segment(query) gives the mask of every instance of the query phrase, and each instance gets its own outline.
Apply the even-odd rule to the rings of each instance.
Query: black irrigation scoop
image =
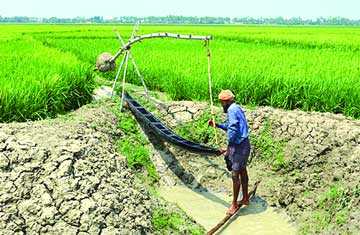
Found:
[[[199,154],[204,155],[220,155],[220,150],[187,140],[177,135],[171,130],[167,127],[158,119],[154,115],[148,111],[143,107],[127,93],[125,93],[124,98],[133,114],[146,125],[152,130],[161,138],[166,141],[188,151]]]

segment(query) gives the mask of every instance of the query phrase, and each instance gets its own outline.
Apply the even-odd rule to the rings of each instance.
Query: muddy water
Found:
[[[206,192],[201,192],[192,190],[184,186],[162,186],[159,190],[161,196],[168,201],[175,203],[187,213],[191,217],[200,224],[207,230],[209,230],[213,227],[223,218],[231,200],[231,199],[223,194],[217,194]],[[288,223],[286,216],[275,212],[273,208],[269,207],[266,202],[259,197],[254,197],[249,206],[242,208],[235,217],[220,230],[219,230],[217,234],[256,234],[262,235],[267,234],[272,234],[276,235],[283,234],[296,234],[295,228]]]

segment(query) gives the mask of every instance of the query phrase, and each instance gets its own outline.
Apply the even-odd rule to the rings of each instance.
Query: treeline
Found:
[[[60,18],[54,17],[48,18],[28,17],[24,16],[4,17],[0,16],[0,22],[7,23],[53,23],[57,24],[70,23],[117,23],[132,24],[138,22],[149,24],[265,24],[288,25],[360,25],[360,19],[355,20],[342,17],[321,17],[314,19],[304,19],[300,17],[286,18],[281,17],[271,18],[236,17],[235,18],[225,17],[198,17],[174,16],[156,17],[158,16],[140,17],[127,16],[115,17],[110,19],[99,16],[96,16],[88,18],[84,17],[66,18]]]

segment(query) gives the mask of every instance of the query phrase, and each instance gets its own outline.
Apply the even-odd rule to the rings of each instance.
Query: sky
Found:
[[[126,0],[27,0],[0,0],[0,16],[7,16],[53,17],[70,18],[81,16],[79,17],[101,16],[108,18],[119,16],[165,16],[170,15],[193,16],[212,16],[241,17],[245,16],[256,17],[274,17],[281,16],[287,18],[294,17],[311,18],[335,16],[339,16],[354,19],[360,19],[360,0],[215,0]]]

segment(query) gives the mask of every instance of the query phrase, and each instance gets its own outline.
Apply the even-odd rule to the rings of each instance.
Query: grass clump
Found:
[[[160,234],[163,232],[169,233],[169,231],[173,232],[174,233],[178,233],[185,232],[186,234],[197,235],[204,234],[204,233],[203,229],[198,226],[191,226],[187,223],[185,218],[179,213],[175,212],[171,212],[163,209],[158,209],[153,211],[152,218],[152,223],[155,231]]]
[[[329,185],[329,188],[319,195],[316,201],[316,207],[314,211],[310,217],[301,229],[302,234],[316,233],[316,234],[327,231],[332,231],[336,233],[340,233],[341,232],[333,230],[336,228],[341,229],[341,226],[347,224],[349,219],[351,204],[351,198],[359,194],[359,188],[351,189],[346,189],[339,184]]]
[[[179,230],[180,226],[185,222],[183,218],[178,214],[174,212],[173,213],[169,213],[164,210],[158,209],[160,210],[155,210],[153,214],[152,221],[154,227],[157,231],[170,228],[175,230]]]
[[[152,161],[151,161],[149,149],[145,146],[149,144],[149,142],[142,133],[135,119],[129,111],[121,112],[118,110],[118,106],[114,111],[118,119],[117,129],[120,129],[123,134],[122,138],[118,139],[117,145],[119,152],[125,156],[127,161],[128,166],[134,169],[140,169],[145,168],[149,177],[151,183],[158,181],[159,177],[156,171],[156,169]]]
[[[284,142],[274,139],[271,133],[271,127],[269,122],[267,121],[260,131],[259,133],[251,133],[251,138],[250,136],[253,152],[253,157],[255,157],[266,162],[270,165],[273,170],[277,171],[282,169],[287,166],[287,162],[285,158],[284,151]]]
[[[209,111],[205,111],[201,116],[195,120],[190,122],[184,123],[177,126],[176,125],[175,131],[176,133],[185,138],[192,141],[214,147],[219,147],[218,144],[220,144],[215,142],[215,130],[217,133],[218,138],[223,135],[224,135],[224,132],[218,129],[211,128],[208,124],[208,120],[212,119],[212,117],[213,117]],[[216,118],[215,122],[219,123],[221,122],[220,120]]]

